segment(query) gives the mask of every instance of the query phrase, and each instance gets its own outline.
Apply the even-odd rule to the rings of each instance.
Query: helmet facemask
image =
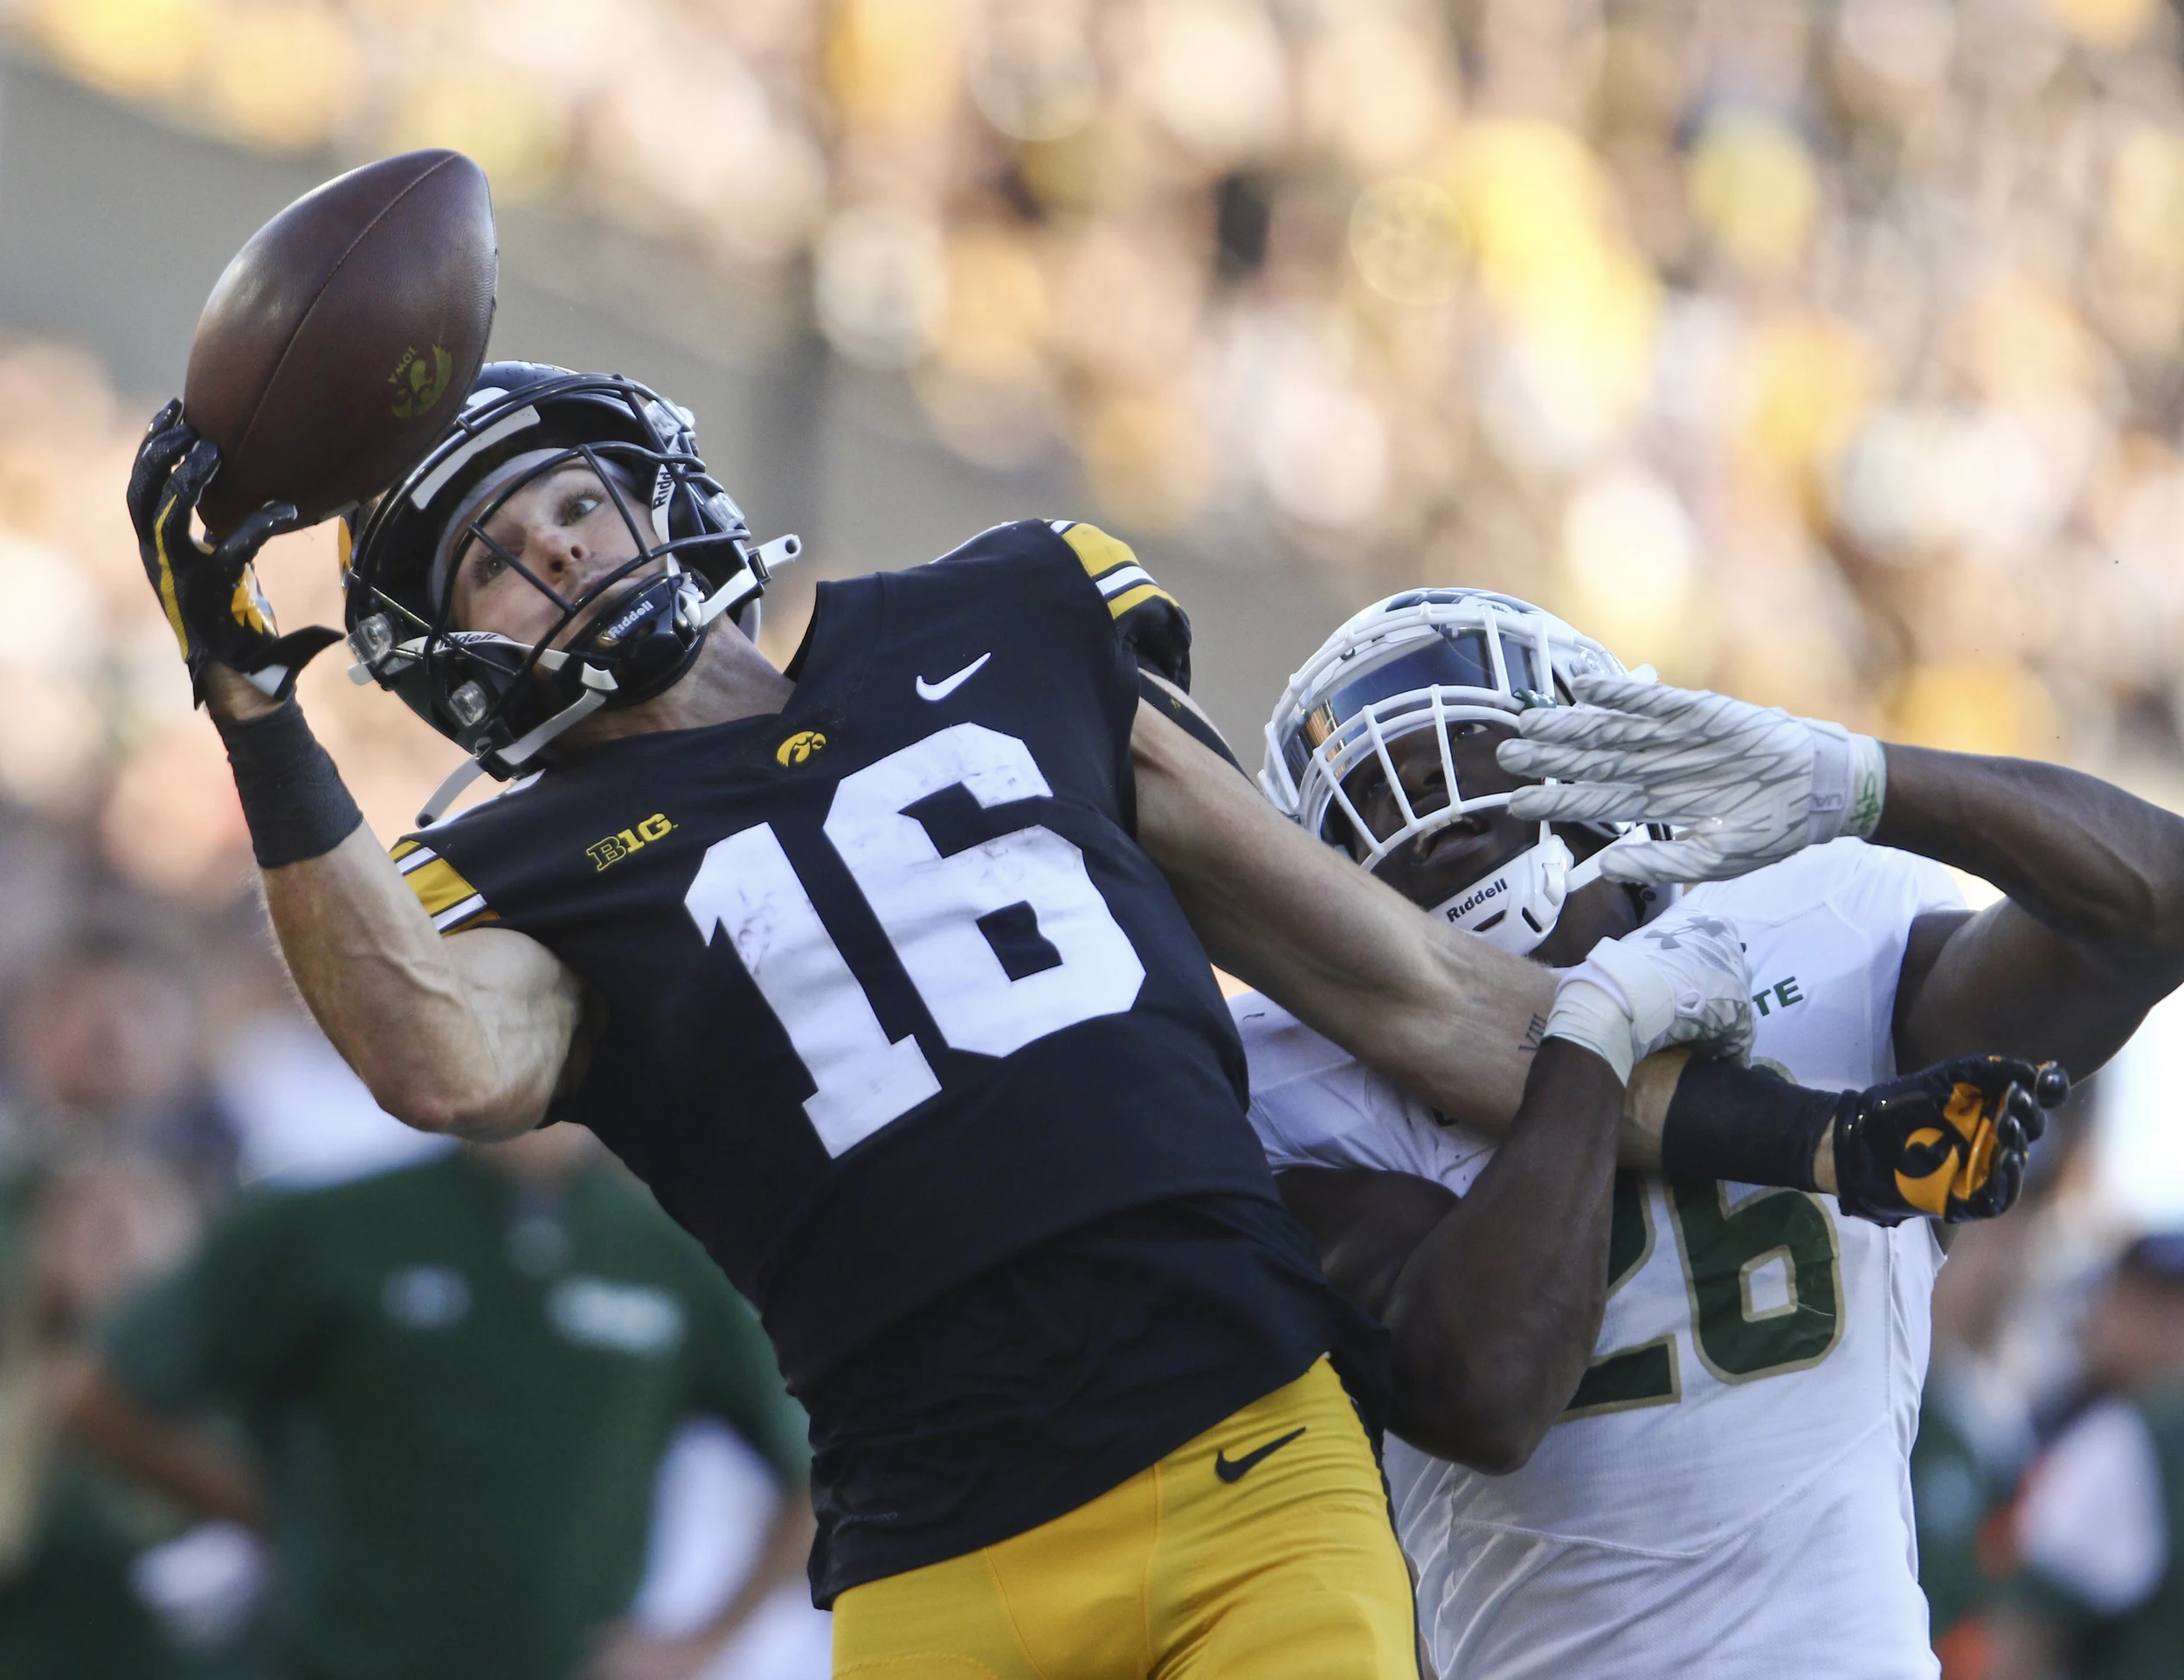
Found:
[[[680,554],[690,545],[720,541],[708,534],[674,539],[667,533],[665,509],[669,470],[628,445],[582,445],[550,454],[510,477],[443,539],[446,564],[436,562],[431,595],[433,610],[430,636],[454,640],[474,655],[489,633],[457,622],[456,603],[464,570],[483,550],[551,605],[556,616],[543,633],[529,643],[497,636],[519,655],[512,668],[498,660],[467,678],[474,691],[452,690],[451,708],[466,724],[489,729],[529,709],[525,684],[543,684],[575,660],[614,679],[612,688],[599,689],[605,705],[630,704],[665,690],[687,669],[700,644],[697,617],[708,594],[704,577],[686,569]],[[535,486],[549,481],[580,467],[598,483],[627,537],[630,555],[567,596],[494,536],[491,529],[513,501]],[[659,488],[642,514],[630,484],[641,467]]]
[[[476,773],[513,776],[560,734],[599,709],[637,704],[668,689],[689,670],[715,619],[755,605],[770,568],[799,551],[794,536],[753,547],[743,515],[696,454],[689,416],[633,382],[516,364],[490,365],[456,426],[370,514],[348,577],[350,638],[364,680],[378,680],[473,756],[435,795],[419,819],[430,822]],[[494,537],[490,528],[518,495],[576,467],[598,480],[627,541],[628,554],[568,594]],[[456,624],[463,565],[473,563],[480,544],[552,608],[543,632],[529,640]]]
[[[1507,809],[1517,783],[1496,766],[1466,775],[1455,739],[1482,732],[1482,746],[1508,733],[1517,714],[1533,706],[1567,703],[1572,674],[1623,669],[1605,648],[1527,603],[1476,590],[1413,591],[1371,607],[1340,629],[1292,681],[1268,729],[1268,759],[1261,785],[1286,815],[1379,874],[1406,847],[1423,857],[1434,837],[1460,821],[1494,821]],[[1596,865],[1575,865],[1569,846],[1545,822],[1529,827],[1522,842],[1429,908],[1451,924],[1517,954],[1529,954],[1552,934],[1569,893],[1597,876]],[[1421,774],[1422,747],[1398,748],[1413,737],[1432,742],[1439,775]],[[1611,842],[1627,825],[1593,825]]]

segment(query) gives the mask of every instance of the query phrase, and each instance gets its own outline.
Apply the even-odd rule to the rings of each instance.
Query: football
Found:
[[[193,337],[184,386],[184,418],[220,448],[221,463],[199,506],[208,530],[218,535],[267,501],[291,501],[308,524],[384,488],[421,456],[456,410],[483,362],[494,308],[498,256],[489,190],[483,170],[460,153],[436,149],[383,159],[335,178],[291,204],[245,243],[213,287]]]

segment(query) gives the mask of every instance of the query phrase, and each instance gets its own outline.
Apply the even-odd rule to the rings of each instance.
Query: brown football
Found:
[[[488,187],[483,170],[462,154],[437,149],[387,158],[338,176],[291,204],[246,242],[215,285],[195,331],[184,385],[184,418],[220,448],[221,463],[200,504],[208,530],[222,535],[248,512],[272,500],[293,501],[308,523],[385,488],[422,455],[452,418],[483,363],[494,308],[498,252]]]

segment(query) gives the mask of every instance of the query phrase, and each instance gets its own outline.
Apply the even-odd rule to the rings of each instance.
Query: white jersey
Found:
[[[1908,1464],[1929,1348],[1930,1296],[1940,1251],[1925,1220],[1885,1228],[1839,1215],[1831,1199],[1628,1173],[1619,1176],[1605,1319],[1596,1356],[1569,1411],[1521,1471],[1488,1477],[1389,1440],[1386,1463],[1402,1539],[1418,1571],[1421,1621],[1440,1673],[1455,1680],[1581,1677],[1887,1680],[1936,1674],[1916,1567]],[[1891,1020],[1900,966],[1913,917],[1962,903],[1946,871],[1908,854],[1842,839],[1735,881],[1695,888],[1683,902],[1737,920],[1756,984],[1756,1058],[1818,1088],[1863,1088],[1894,1074]],[[1233,1000],[1252,1067],[1252,1117],[1274,1166],[1362,1165],[1427,1176],[1463,1193],[1492,1156],[1489,1137],[1438,1118],[1263,998]]]

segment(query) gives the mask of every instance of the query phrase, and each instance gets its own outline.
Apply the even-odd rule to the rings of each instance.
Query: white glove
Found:
[[[1664,1047],[1687,1045],[1711,1055],[1748,1061],[1753,1038],[1751,971],[1735,923],[1699,911],[1671,912],[1620,940],[1601,940],[1581,964],[1561,974],[1545,1036],[1565,1038],[1601,1056],[1626,1083],[1635,1063]]]
[[[1559,785],[1519,788],[1511,798],[1510,812],[1520,821],[1648,820],[1674,825],[1677,838],[1666,841],[1624,840],[1598,855],[1602,875],[1632,884],[1733,878],[1840,835],[1870,837],[1878,821],[1885,793],[1886,762],[1879,743],[1833,723],[1803,719],[1706,691],[1690,691],[1624,678],[1594,675],[1572,680],[1578,706],[1531,709],[1516,718],[1520,737],[1503,743],[1496,754],[1502,767],[1519,775],[1556,778]]]

